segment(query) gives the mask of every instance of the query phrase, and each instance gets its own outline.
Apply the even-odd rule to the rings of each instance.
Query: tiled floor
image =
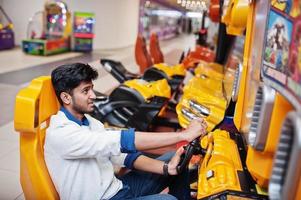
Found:
[[[134,50],[133,46],[116,50],[95,50],[92,54],[70,53],[46,57],[32,56],[23,54],[18,48],[12,50],[0,52],[0,135],[0,200],[10,200],[14,199],[18,200],[25,199],[22,190],[19,179],[20,162],[19,159],[19,138],[18,133],[14,131],[13,122],[14,104],[15,96],[21,88],[27,85],[35,77],[43,75],[49,75],[52,69],[61,64],[69,62],[83,62],[88,63],[99,71],[100,75],[94,84],[96,90],[105,93],[109,91],[119,83],[110,75],[102,69],[99,63],[99,58],[108,58],[120,61],[125,65],[130,72],[138,72],[138,68],[134,59]],[[165,62],[169,64],[176,64],[178,61],[183,50],[194,47],[194,36],[190,35],[183,35],[176,38],[161,42],[161,48],[165,58]]]

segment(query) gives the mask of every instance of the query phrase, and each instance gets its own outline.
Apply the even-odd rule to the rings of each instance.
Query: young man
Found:
[[[175,199],[175,197],[182,200],[189,198],[189,190],[186,173],[177,175],[176,168],[180,160],[180,157],[184,150],[181,147],[172,157],[165,155],[158,159],[153,159],[142,155],[139,151],[148,150],[175,144],[181,141],[190,141],[205,134],[206,124],[202,119],[193,121],[187,129],[181,132],[167,133],[156,133],[136,132],[132,129],[119,131],[106,131],[102,123],[88,115],[94,109],[93,102],[96,96],[93,91],[93,85],[92,80],[96,80],[98,73],[88,65],[77,63],[58,67],[51,73],[52,81],[56,94],[61,105],[60,111],[51,117],[49,127],[46,132],[44,150],[45,160],[52,180],[59,194],[61,199],[79,199],[88,200],[111,199]],[[132,170],[128,173],[119,179],[115,177],[113,165],[125,166]],[[170,192],[173,196],[166,194],[159,194],[165,187],[169,187]],[[164,162],[160,160],[169,161]]]

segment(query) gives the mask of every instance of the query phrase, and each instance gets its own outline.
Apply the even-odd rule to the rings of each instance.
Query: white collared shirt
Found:
[[[44,148],[44,154],[47,167],[56,189],[59,194],[61,200],[75,200],[79,199],[86,200],[91,200],[108,199],[115,195],[122,187],[122,182],[115,177],[114,172],[113,165],[124,166],[124,161],[127,154],[121,152],[120,140],[121,136],[120,131],[109,131],[105,130],[103,124],[90,116],[86,115],[89,122],[89,126],[81,126],[73,121],[69,120],[63,112],[61,111],[51,117],[50,124],[46,132]]]

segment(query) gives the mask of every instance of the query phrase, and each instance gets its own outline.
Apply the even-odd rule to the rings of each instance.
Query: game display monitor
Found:
[[[281,4],[274,0],[268,10],[268,18],[266,24],[266,32],[264,42],[264,47],[263,52],[264,52],[262,72],[263,80],[277,90],[291,102],[299,112],[301,108],[301,29],[300,2],[295,0],[286,1]]]
[[[71,31],[67,29],[70,29],[68,19],[67,13],[68,13],[67,5],[62,2],[58,1],[54,3],[50,3],[46,4],[45,8],[46,20],[46,29],[45,27],[46,33],[46,38],[49,39],[53,39],[65,37],[67,33]]]
[[[75,12],[74,15],[73,31],[72,44],[72,49],[75,51],[87,52],[92,51],[93,47],[93,41],[94,35],[93,31],[95,22],[95,16],[93,13],[81,12]]]

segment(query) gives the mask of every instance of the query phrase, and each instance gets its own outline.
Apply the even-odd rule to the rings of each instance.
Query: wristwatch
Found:
[[[168,169],[168,163],[169,162],[165,161],[163,167],[163,174],[165,177],[169,176]]]

